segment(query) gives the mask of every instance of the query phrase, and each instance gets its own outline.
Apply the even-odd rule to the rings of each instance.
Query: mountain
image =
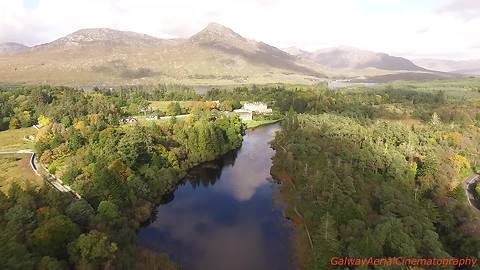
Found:
[[[374,52],[348,47],[337,47],[333,48],[330,48],[318,50],[313,52],[309,52],[293,48],[288,49],[298,57],[303,59],[307,59],[314,62],[331,68],[346,69],[360,69],[373,68],[385,70],[421,71],[425,71],[425,69],[416,65],[409,60],[401,57],[392,56],[387,54]]]
[[[358,50],[350,51],[340,50],[318,51],[312,53],[300,50],[287,52],[265,43],[245,38],[231,29],[219,24],[211,23],[202,30],[188,38],[174,39],[162,39],[139,33],[103,28],[82,29],[48,43],[28,48],[10,45],[5,47],[10,52],[16,47],[20,48],[14,53],[6,53],[0,54],[0,82],[10,83],[47,84],[87,87],[98,86],[104,87],[120,85],[138,84],[179,83],[198,85],[220,85],[246,83],[255,83],[259,84],[280,82],[312,84],[329,78],[336,79],[363,79],[374,78],[389,79],[432,77],[429,71],[417,67],[406,59]],[[407,71],[414,74],[402,74]]]
[[[0,55],[0,82],[46,83],[79,86],[90,86],[94,85],[105,86],[129,84],[154,84],[164,82],[176,82],[190,84],[213,84],[293,82],[311,83],[325,78],[320,68],[305,65],[294,57],[277,48],[264,43],[246,39],[232,30],[219,24],[212,23],[201,31],[187,39],[161,39],[142,34],[105,28],[82,29],[53,41],[14,55]]]
[[[54,47],[66,49],[87,46],[102,46],[113,47],[118,46],[141,47],[154,47],[162,44],[162,40],[148,35],[132,32],[115,30],[107,28],[93,28],[89,29],[83,29],[75,32],[49,43],[38,46],[35,48]]]
[[[412,61],[418,65],[425,68],[435,70],[446,72],[450,72],[454,73],[476,75],[480,75],[480,59],[474,60],[465,60],[457,61],[453,60],[437,59],[416,59]]]
[[[9,42],[5,43],[0,43],[0,54],[16,53],[28,49],[29,47],[19,43],[12,42]]]
[[[226,27],[216,23],[210,23],[205,29],[194,35],[189,40],[190,42],[205,48],[214,49],[227,54],[240,56],[252,63],[259,65],[271,66],[276,68],[294,71],[308,75],[323,77],[321,73],[310,68],[303,66],[296,62],[296,58],[293,56],[277,48],[264,43],[251,40],[245,38],[236,33],[232,30]]]

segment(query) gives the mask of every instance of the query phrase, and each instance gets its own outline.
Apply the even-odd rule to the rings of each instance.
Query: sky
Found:
[[[348,46],[412,58],[480,59],[480,0],[241,0],[42,0],[0,0],[0,42],[14,41],[29,45],[35,45],[48,42],[83,28],[99,28],[104,27],[139,32],[162,38],[188,37],[204,28],[210,22],[215,22],[225,25],[245,37],[261,41],[280,48],[293,46],[310,51],[327,47]]]

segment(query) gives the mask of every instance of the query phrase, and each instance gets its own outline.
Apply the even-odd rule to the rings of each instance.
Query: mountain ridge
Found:
[[[374,68],[388,70],[424,71],[428,71],[427,70],[414,64],[413,62],[405,58],[390,55],[385,53],[369,51],[347,46],[338,46],[340,47],[335,47],[319,49],[312,52],[290,47],[289,50],[293,53],[295,53],[297,57],[309,60],[325,66],[333,68],[354,69]]]
[[[27,50],[29,47],[23,44],[15,42],[3,42],[5,43],[0,43],[0,54],[9,53],[16,53],[22,51]]]
[[[462,60],[437,59],[436,59],[430,58],[421,58],[411,60],[418,65],[424,67],[428,69],[432,69],[444,72],[448,72],[464,74],[471,75],[480,75],[480,59]]]
[[[349,70],[342,66],[326,65],[317,59],[322,50],[312,53],[315,57],[307,57],[309,52],[301,51],[301,55],[294,55],[263,42],[246,38],[229,28],[217,23],[210,23],[205,28],[188,38],[170,39],[163,39],[139,33],[105,28],[91,28],[81,29],[45,44],[38,45],[14,54],[0,54],[0,81],[6,82],[44,83],[70,85],[93,85],[144,84],[164,82],[177,82],[191,84],[213,84],[264,83],[286,82],[312,84],[329,78],[362,78],[374,76],[381,76],[398,73],[397,70],[354,66]],[[423,72],[430,72],[420,68],[413,68],[411,72],[420,72],[417,77],[421,77]],[[369,52],[376,57],[383,54]],[[397,59],[389,55],[390,59]]]

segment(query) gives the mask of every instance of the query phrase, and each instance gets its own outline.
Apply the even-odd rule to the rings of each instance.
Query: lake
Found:
[[[294,264],[292,259],[291,242],[294,232],[290,222],[282,215],[284,207],[277,197],[279,185],[270,176],[271,159],[275,152],[270,147],[270,143],[274,138],[274,132],[280,129],[280,124],[273,124],[248,131],[244,138],[243,146],[237,151],[226,155],[220,159],[192,169],[168,201],[156,208],[152,222],[139,231],[138,240],[140,245],[155,251],[166,253],[185,270],[215,270],[294,269]]]

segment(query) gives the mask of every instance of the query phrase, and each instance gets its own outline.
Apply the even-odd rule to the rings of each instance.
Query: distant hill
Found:
[[[406,59],[358,50],[352,51],[339,50],[319,51],[311,53],[305,51],[287,52],[262,42],[248,39],[221,24],[211,23],[204,29],[188,38],[182,39],[162,39],[139,33],[103,28],[82,29],[53,41],[29,48],[20,44],[3,45],[5,53],[0,53],[0,82],[8,83],[49,84],[87,87],[96,86],[110,86],[132,84],[182,83],[200,85],[252,83],[315,83],[329,78],[356,79],[365,79],[391,75],[395,78],[418,78],[430,72],[416,66]],[[419,74],[403,76],[406,71]]]
[[[422,67],[426,68],[445,72],[449,72],[463,74],[480,75],[480,59],[474,60],[466,60],[460,61],[440,59],[416,59],[412,61]]]
[[[9,82],[47,83],[79,86],[133,84],[153,84],[163,82],[178,82],[192,84],[213,84],[291,82],[311,83],[326,77],[320,71],[297,62],[296,58],[272,46],[245,38],[226,27],[213,23],[188,39],[161,39],[138,33],[102,28],[80,30],[51,42],[33,47],[33,48],[14,55],[0,55],[0,81]]]
[[[29,47],[19,43],[12,42],[9,42],[5,43],[0,43],[0,54],[16,53],[28,49]]]
[[[374,52],[348,47],[337,47],[331,48],[323,49],[312,52],[305,51],[294,48],[288,48],[289,51],[298,57],[309,60],[314,62],[331,68],[348,69],[356,69],[375,68],[385,70],[421,71],[425,71],[425,69],[416,65],[409,60],[401,57],[392,56],[387,54]]]
[[[141,47],[154,47],[162,44],[162,40],[145,34],[141,34],[127,31],[120,31],[107,28],[93,28],[91,29],[83,29],[49,43],[37,46],[36,49],[55,47],[65,49],[77,48],[85,46],[100,46],[113,47],[118,46]]]

